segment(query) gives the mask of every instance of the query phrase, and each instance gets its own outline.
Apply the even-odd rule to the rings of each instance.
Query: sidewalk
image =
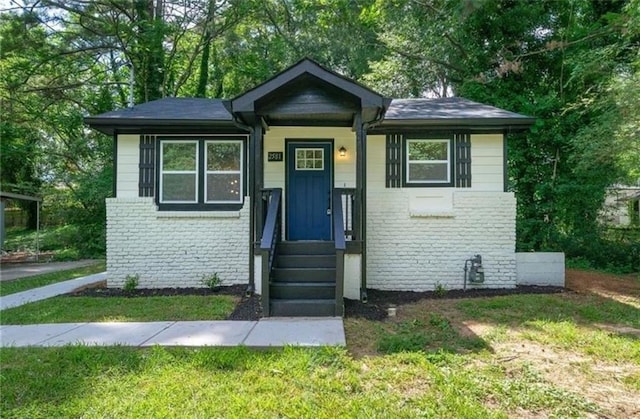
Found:
[[[90,285],[102,281],[106,279],[106,272],[104,272],[70,280],[56,283],[42,287],[0,297],[0,310],[2,310],[45,299],[70,292],[80,287]]]
[[[68,345],[107,346],[117,345],[143,347],[158,345],[163,346],[185,346],[189,347],[210,346],[228,347],[242,345],[255,348],[280,347],[289,345],[306,346],[346,345],[342,318],[266,318],[259,321],[212,321],[144,322],[76,323],[28,325],[15,326],[11,325],[0,326],[0,347],[19,347],[32,346],[51,347]]]
[[[10,281],[37,275],[54,272],[78,268],[93,265],[99,262],[98,260],[86,259],[85,260],[62,262],[18,263],[9,262],[0,264],[0,281]]]
[[[275,347],[290,345],[305,346],[346,345],[343,318],[267,318],[256,321],[195,321],[72,323],[22,325],[0,325],[0,347],[14,347],[37,346],[47,347],[79,344],[91,346],[105,346],[118,345],[140,347],[157,345],[166,346],[234,346],[243,345],[256,348]],[[0,309],[2,310],[67,293],[79,287],[95,283],[107,279],[104,272],[0,297]]]

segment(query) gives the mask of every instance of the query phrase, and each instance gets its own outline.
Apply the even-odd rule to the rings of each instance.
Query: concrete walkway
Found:
[[[108,346],[116,345],[142,347],[158,345],[163,346],[185,346],[189,347],[212,346],[228,347],[242,345],[255,348],[278,347],[289,345],[310,347],[327,345],[342,346],[346,345],[342,318],[268,318],[257,321],[212,321],[144,322],[74,323],[27,325],[20,326],[8,325],[0,326],[0,347],[19,347],[32,346],[51,347],[69,345]]]
[[[70,292],[80,287],[97,283],[106,279],[106,272],[105,272],[52,284],[42,287],[0,297],[0,310],[2,310],[45,299]]]
[[[284,346],[288,345],[305,346],[346,345],[343,322],[342,318],[266,318],[259,321],[183,321],[145,322],[65,323],[23,325],[0,325],[0,347],[51,346],[77,345],[102,346],[118,345],[140,347],[157,345],[166,346],[236,346],[241,345],[258,348]],[[0,297],[0,309],[7,309],[69,292],[79,287],[89,285],[106,279],[106,273],[100,273],[18,293]]]
[[[0,281],[9,281],[18,279],[57,271],[75,269],[96,264],[100,261],[89,259],[76,261],[62,262],[23,263],[4,263],[0,264]]]

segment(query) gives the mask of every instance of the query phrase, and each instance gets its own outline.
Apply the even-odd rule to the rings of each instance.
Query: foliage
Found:
[[[440,298],[444,298],[446,296],[447,290],[445,286],[439,282],[437,282],[434,288],[434,295]]]
[[[22,251],[35,253],[38,241],[40,252],[54,252],[54,259],[59,261],[91,258],[98,259],[104,256],[105,250],[104,229],[103,224],[67,224],[62,226],[42,228],[39,232],[20,228],[7,229],[4,251]]]
[[[133,275],[127,275],[123,286],[123,290],[126,292],[131,292],[135,290],[136,290],[139,284],[139,276],[140,275],[137,274]]]
[[[517,246],[519,250],[562,250],[569,246],[572,252],[590,258],[582,243],[607,239],[599,218],[607,187],[617,183],[637,183],[640,177],[640,119],[640,0],[500,1],[454,0],[367,0],[359,1],[255,0],[128,2],[113,0],[90,2],[79,0],[24,1],[0,15],[0,93],[6,116],[0,123],[2,184],[14,191],[47,196],[45,202],[69,224],[87,226],[83,242],[104,242],[104,198],[112,195],[112,139],[85,128],[82,117],[127,106],[130,95],[136,103],[168,96],[233,97],[307,56],[340,73],[353,78],[389,96],[423,97],[458,95],[538,118],[529,132],[508,135],[510,189],[517,195]],[[32,227],[36,214],[30,205]]]
[[[222,281],[216,272],[212,274],[206,274],[202,275],[201,282],[203,285],[213,290],[218,288],[222,285]]]

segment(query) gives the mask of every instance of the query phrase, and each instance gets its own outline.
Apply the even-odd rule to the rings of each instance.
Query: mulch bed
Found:
[[[538,294],[561,293],[565,291],[562,287],[542,286],[519,286],[512,289],[470,289],[466,291],[460,290],[448,290],[444,293],[432,291],[422,292],[368,290],[368,303],[363,303],[356,300],[345,299],[345,317],[361,318],[376,321],[384,320],[387,316],[387,308],[413,303],[425,299],[454,299],[488,297],[519,294]],[[75,296],[114,297],[174,296],[179,295],[234,295],[241,298],[234,310],[227,318],[227,320],[259,320],[262,316],[261,298],[257,295],[246,296],[246,285],[222,286],[215,290],[208,288],[172,288],[150,289],[138,289],[131,291],[125,291],[121,289],[100,287],[80,289],[66,295]]]
[[[396,307],[417,302],[424,299],[455,299],[489,297],[519,294],[539,294],[560,293],[564,292],[564,288],[549,286],[519,286],[512,289],[468,289],[467,291],[459,290],[447,290],[445,293],[433,291],[420,292],[402,291],[385,291],[371,289],[367,290],[368,303],[363,303],[357,300],[349,300],[345,299],[345,317],[351,317],[377,321],[384,320],[387,316],[387,309],[390,307]]]

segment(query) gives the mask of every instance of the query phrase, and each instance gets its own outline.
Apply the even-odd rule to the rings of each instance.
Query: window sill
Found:
[[[182,218],[240,218],[240,211],[159,211],[156,215],[157,219],[167,218],[171,219]]]

